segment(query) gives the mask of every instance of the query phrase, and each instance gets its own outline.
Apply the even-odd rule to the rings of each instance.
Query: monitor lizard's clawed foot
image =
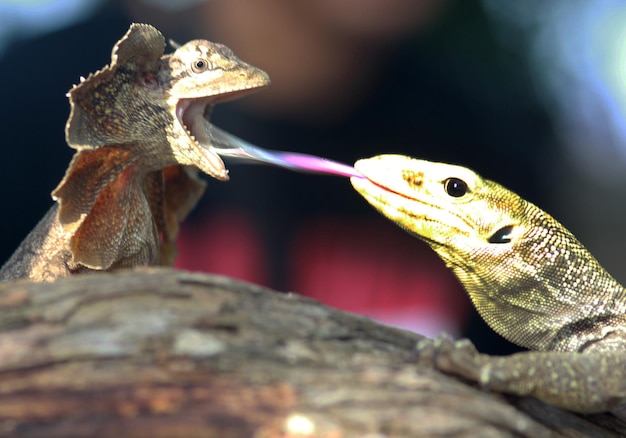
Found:
[[[463,339],[455,341],[447,334],[443,333],[434,339],[425,339],[419,342],[416,347],[418,355],[418,360],[420,364],[432,364],[433,367],[445,373],[459,376],[477,383],[481,383],[482,367],[482,363],[485,356],[479,354],[474,345],[467,339]]]

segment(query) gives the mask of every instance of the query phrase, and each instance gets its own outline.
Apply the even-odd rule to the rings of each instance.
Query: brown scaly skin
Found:
[[[382,214],[410,233],[426,242],[440,256],[461,282],[480,314],[493,329],[512,342],[536,351],[516,354],[508,357],[494,357],[478,354],[468,340],[454,344],[445,336],[420,345],[421,357],[433,361],[442,370],[475,381],[492,390],[532,396],[561,407],[580,412],[598,412],[623,407],[626,402],[626,291],[599,264],[573,235],[548,214],[515,194],[463,167],[414,159],[397,155],[383,155],[358,161],[354,167],[366,178],[351,178],[354,188]]]
[[[198,169],[220,180],[229,179],[224,164],[212,147],[207,117],[213,104],[241,96],[270,83],[266,73],[241,61],[224,45],[196,39],[179,47],[171,54],[164,54],[165,40],[158,30],[146,24],[133,24],[123,38],[114,45],[110,64],[73,87],[68,93],[71,111],[66,127],[66,141],[77,150],[62,181],[51,195],[58,203],[43,218],[0,271],[0,281],[27,278],[37,281],[50,281],[69,274],[93,270],[110,270],[148,264],[172,264],[175,257],[174,239],[178,231],[178,225],[196,204],[204,189],[204,184],[197,176]]]

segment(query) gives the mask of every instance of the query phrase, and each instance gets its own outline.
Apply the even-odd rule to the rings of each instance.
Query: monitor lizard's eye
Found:
[[[512,240],[512,236],[514,229],[514,225],[509,225],[503,227],[495,232],[488,240],[489,243],[496,244],[510,243]]]
[[[191,68],[194,73],[201,73],[207,70],[208,69],[210,64],[206,59],[202,58],[197,58],[199,59],[194,60],[191,65]]]
[[[448,195],[456,198],[464,196],[468,191],[468,187],[466,183],[462,180],[457,178],[452,177],[445,180],[443,184],[445,190]]]

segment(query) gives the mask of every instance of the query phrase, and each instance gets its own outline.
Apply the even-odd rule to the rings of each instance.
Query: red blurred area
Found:
[[[333,307],[371,317],[382,322],[427,334],[436,334],[442,331],[459,333],[466,318],[469,302],[453,276],[429,248],[387,223],[367,219],[352,220],[329,217],[303,222],[290,240],[287,258],[289,262],[288,290],[314,298]],[[267,273],[268,267],[262,242],[252,222],[241,213],[232,210],[205,217],[203,222],[184,226],[178,241],[179,255],[176,266],[180,268],[222,274],[259,284],[271,286]]]

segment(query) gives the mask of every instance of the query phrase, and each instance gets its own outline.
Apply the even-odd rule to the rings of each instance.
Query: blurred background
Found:
[[[612,274],[624,282],[622,254],[626,245],[626,151],[624,113],[626,105],[626,3],[616,0],[564,0],[519,2],[512,0],[323,0],[304,2],[289,0],[90,0],[0,0],[0,192],[3,200],[0,216],[0,261],[6,260],[51,205],[50,193],[62,177],[73,152],[65,143],[63,130],[70,108],[64,93],[79,79],[109,63],[111,48],[133,22],[149,22],[178,43],[200,38],[226,43],[242,59],[269,72],[273,86],[251,97],[215,107],[213,123],[262,147],[311,153],[347,163],[380,153],[395,153],[464,165],[500,183],[548,211],[574,232]],[[302,293],[330,305],[428,335],[446,331],[456,336],[469,336],[483,352],[504,354],[514,350],[481,322],[458,283],[429,248],[381,217],[353,191],[347,179],[294,173],[269,167],[234,165],[229,183],[210,180],[201,203],[182,228],[177,267],[224,274],[281,290]]]

